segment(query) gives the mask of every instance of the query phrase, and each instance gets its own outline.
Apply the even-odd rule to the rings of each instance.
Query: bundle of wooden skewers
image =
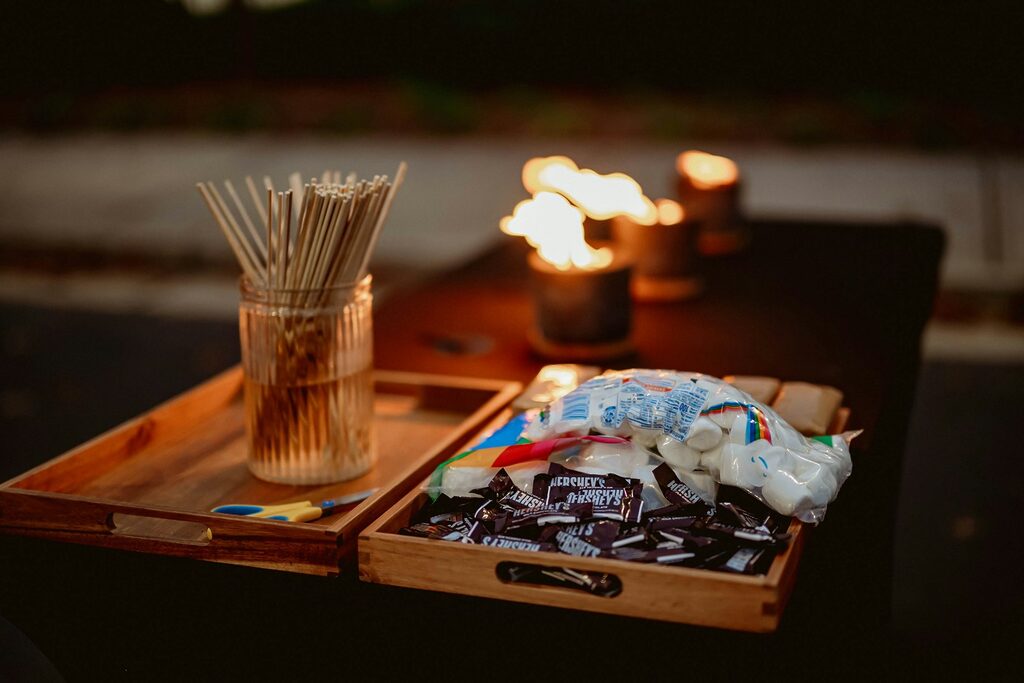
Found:
[[[297,172],[290,176],[288,189],[276,192],[271,178],[264,176],[262,194],[251,176],[245,179],[255,216],[251,214],[230,180],[224,180],[224,188],[234,211],[213,182],[197,183],[197,187],[252,286],[272,293],[293,294],[296,302],[305,305],[314,304],[333,288],[358,283],[366,276],[370,258],[395,195],[404,178],[406,166],[402,161],[393,180],[379,175],[370,180],[358,180],[353,172],[342,182],[341,171],[325,171],[322,176],[305,183]]]

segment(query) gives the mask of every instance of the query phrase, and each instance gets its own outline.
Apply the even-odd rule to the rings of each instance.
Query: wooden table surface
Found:
[[[740,255],[706,264],[707,293],[693,302],[638,306],[635,312],[636,355],[613,365],[676,368],[711,373],[766,374],[832,384],[845,390],[853,424],[867,430],[854,449],[855,472],[809,544],[789,609],[775,637],[754,636],[358,583],[354,578],[333,580],[14,538],[1,539],[6,586],[1,595],[4,615],[30,636],[69,678],[227,678],[372,673],[378,676],[489,677],[512,668],[521,675],[575,675],[598,666],[609,673],[732,677],[798,670],[801,677],[822,675],[840,657],[847,665],[885,662],[892,553],[892,531],[904,444],[918,367],[920,337],[933,300],[943,242],[941,232],[928,226],[757,222],[751,249]],[[376,365],[380,368],[528,380],[544,362],[530,354],[524,335],[532,317],[526,291],[525,250],[511,241],[455,271],[389,297],[375,313]]]

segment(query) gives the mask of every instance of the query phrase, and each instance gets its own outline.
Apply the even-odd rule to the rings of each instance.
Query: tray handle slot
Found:
[[[107,518],[107,526],[111,533],[115,535],[137,538],[151,539],[191,545],[208,545],[213,539],[213,532],[209,527],[202,523],[125,513],[111,513]]]
[[[622,590],[622,581],[617,575],[613,574],[579,570],[568,567],[504,561],[497,564],[495,571],[497,579],[507,585],[536,586],[578,591],[608,599],[618,596]]]

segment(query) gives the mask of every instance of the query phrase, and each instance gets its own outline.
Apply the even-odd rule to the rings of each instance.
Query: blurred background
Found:
[[[1023,605],[1000,598],[996,576],[1014,580],[1016,569],[980,550],[996,540],[1012,555],[1023,543],[1007,540],[1024,475],[1000,464],[1024,415],[1024,82],[1019,73],[1024,16],[1016,2],[897,2],[873,12],[862,3],[772,2],[385,0],[41,0],[0,4],[0,188],[0,324],[3,360],[0,415],[9,446],[0,473],[6,479],[235,362],[236,265],[194,188],[194,182],[268,173],[282,180],[295,169],[312,176],[327,168],[389,174],[405,158],[411,169],[373,263],[380,294],[464,261],[501,239],[497,221],[523,198],[519,169],[533,155],[567,154],[589,169],[628,172],[654,197],[670,194],[675,154],[686,148],[705,149],[735,159],[744,177],[744,208],[750,216],[932,222],[946,229],[947,246],[939,298],[929,327],[901,499],[896,596],[897,625],[913,638],[939,637],[952,615],[965,627],[1008,619]],[[117,396],[94,401],[92,386],[129,374]],[[881,264],[863,277],[899,279],[899,264]]]

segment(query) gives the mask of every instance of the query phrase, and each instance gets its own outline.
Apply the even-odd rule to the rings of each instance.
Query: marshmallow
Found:
[[[826,468],[822,468],[821,472],[807,481],[806,485],[811,493],[813,502],[816,507],[824,507],[835,498],[838,492],[838,484],[836,479],[832,473]]]
[[[667,462],[675,468],[681,468],[687,470],[693,470],[700,466],[701,453],[685,444],[668,435],[662,435],[658,437],[657,442],[658,451]]]
[[[580,469],[584,467],[603,469],[602,474],[611,472],[621,476],[628,476],[637,466],[649,463],[650,457],[648,453],[630,443],[614,444],[590,443],[583,447],[579,455],[575,457],[575,461],[569,465],[575,469]]]
[[[693,423],[688,430],[685,442],[687,446],[698,451],[705,451],[715,447],[722,438],[722,430],[717,424],[707,417],[699,417]]]
[[[663,434],[662,429],[650,428],[644,428],[633,425],[631,429],[631,438],[633,442],[645,448],[655,448],[657,438]]]
[[[766,441],[760,440],[750,445],[742,445],[731,443],[725,444],[721,451],[720,472],[718,479],[721,483],[748,489],[760,487],[765,479],[761,465],[756,460],[758,454],[765,450]]]
[[[808,450],[807,440],[799,433],[781,423],[775,423],[772,432],[773,442],[777,445],[782,446],[795,452],[801,453]]]
[[[717,480],[719,478],[721,459],[724,445],[720,445],[714,449],[701,453],[700,462],[701,469],[708,473]]]
[[[833,441],[836,445],[831,448],[816,440],[808,440],[809,449],[807,453],[802,454],[806,459],[828,465],[839,481],[845,481],[852,471],[852,463],[848,447],[841,437],[833,437]]]
[[[771,446],[754,456],[754,464],[760,468],[761,478],[757,486],[763,486],[765,480],[770,473],[779,470],[792,471],[794,466],[794,459],[784,448],[777,446]]]
[[[838,483],[835,475],[829,465],[803,460],[798,460],[793,477],[806,487],[816,508],[825,505],[833,499],[838,490]]]
[[[469,495],[470,491],[476,488],[486,487],[497,471],[490,467],[454,467],[450,466],[444,470],[441,487],[441,492],[452,497]],[[531,484],[527,490],[533,489]]]
[[[748,418],[745,411],[736,414],[732,421],[729,432],[729,442],[740,445],[746,445],[747,428]]]
[[[792,516],[797,512],[807,510],[815,507],[813,496],[807,486],[797,480],[794,475],[783,470],[778,470],[769,474],[761,491],[762,495],[767,503],[775,510],[783,515]]]
[[[728,383],[716,378],[704,375],[695,383],[700,387],[709,390],[709,400],[713,403],[720,403],[727,400],[738,401],[743,401],[747,398],[742,391]]]
[[[736,411],[728,411],[724,412],[713,413],[706,416],[723,430],[727,430],[731,427],[736,415]]]
[[[617,427],[611,426],[607,426],[599,422],[595,422],[590,426],[593,430],[601,434],[611,436],[627,436],[630,434],[628,427],[624,424]]]
[[[703,499],[710,504],[713,504],[717,495],[718,488],[718,484],[709,474],[684,470],[674,470],[678,478],[697,492],[700,493]]]

